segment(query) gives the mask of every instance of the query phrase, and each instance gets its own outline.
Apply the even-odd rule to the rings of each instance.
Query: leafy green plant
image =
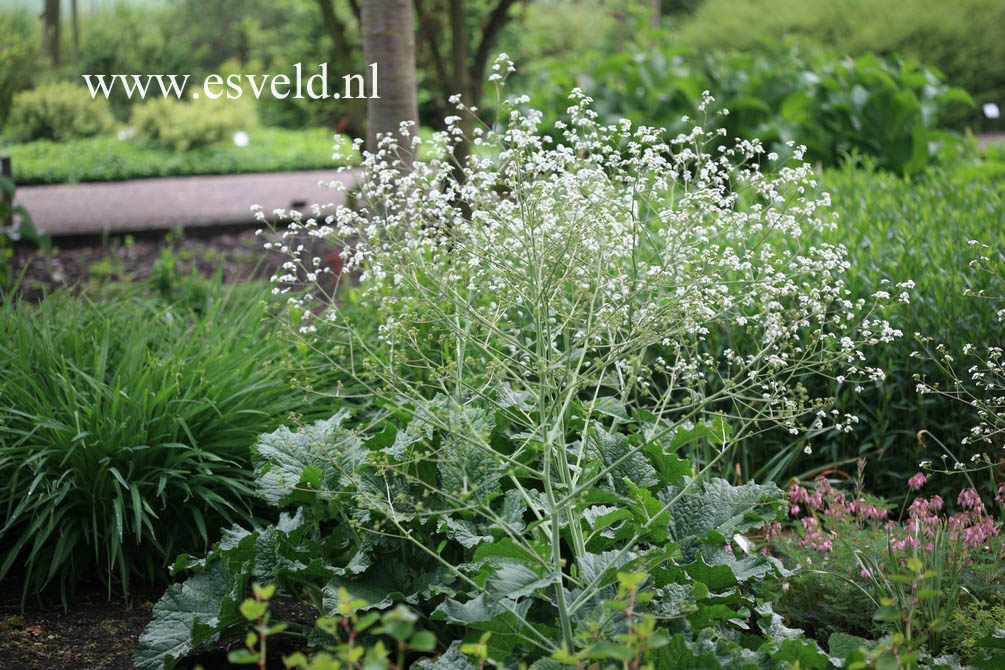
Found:
[[[96,135],[109,131],[114,125],[114,118],[111,114],[107,101],[100,97],[92,99],[86,88],[81,85],[70,83],[54,83],[40,86],[35,89],[19,93],[14,96],[10,111],[6,132],[8,136],[17,141],[26,141],[44,139],[59,141]]]
[[[263,326],[264,306],[256,297],[244,298],[217,285],[213,300],[199,304],[200,311],[147,299],[134,289],[107,300],[90,300],[59,291],[35,306],[8,295],[0,303],[0,505],[4,518],[0,531],[0,577],[18,573],[25,598],[53,582],[59,584],[63,599],[80,580],[98,577],[112,590],[128,593],[132,577],[164,579],[164,563],[180,551],[197,549],[215,539],[215,527],[228,521],[251,519],[249,442],[259,432],[272,428],[288,410],[311,411],[288,386],[282,363],[291,349]]]
[[[316,626],[331,640],[323,645],[325,650],[308,657],[301,653],[295,653],[283,659],[286,667],[307,670],[371,669],[376,670],[405,670],[407,656],[435,651],[436,639],[431,632],[415,628],[419,616],[408,607],[400,605],[382,614],[372,611],[361,613],[369,608],[367,601],[360,598],[352,598],[344,587],[339,593],[339,604],[336,616],[319,618]],[[381,638],[370,644],[360,639],[363,634],[387,638],[391,644],[385,645]]]
[[[1000,522],[995,520],[973,488],[963,488],[957,499],[959,511],[951,515],[944,511],[941,496],[915,497],[908,508],[906,497],[900,513],[907,507],[909,517],[901,522],[889,520],[890,510],[868,499],[858,490],[848,496],[820,477],[814,493],[794,483],[790,489],[790,514],[798,519],[799,535],[779,534],[777,528],[771,532],[772,545],[784,555],[786,563],[800,565],[803,575],[787,584],[778,607],[798,621],[810,623],[817,633],[852,632],[870,637],[885,633],[903,636],[888,639],[887,650],[904,645],[938,655],[951,650],[943,636],[947,621],[967,602],[980,598],[1001,599],[1001,576],[995,566],[1001,561]],[[910,479],[910,491],[917,491],[927,483],[920,472]],[[865,619],[874,610],[881,627],[869,626]]]
[[[913,670],[918,667],[922,656],[923,647],[929,636],[944,630],[946,622],[939,618],[926,620],[920,614],[919,610],[939,595],[939,591],[931,587],[930,580],[939,574],[934,570],[924,570],[924,564],[918,557],[907,559],[907,572],[886,575],[892,591],[891,596],[882,598],[874,617],[878,621],[892,625],[895,631],[883,639],[866,655],[866,659],[849,664],[849,670],[863,670],[867,668],[897,668],[905,670]]]
[[[769,150],[788,156],[787,142],[797,141],[807,147],[806,158],[832,167],[853,154],[875,156],[877,166],[902,174],[914,174],[943,155],[951,156],[963,150],[962,137],[941,129],[940,117],[955,104],[974,106],[966,92],[946,85],[939,71],[897,58],[880,59],[868,53],[853,60],[793,47],[766,49],[756,52],[692,52],[678,46],[660,49],[641,44],[616,55],[593,54],[592,59],[556,63],[549,75],[561,86],[577,85],[596,91],[598,112],[606,123],[625,117],[636,123],[656,124],[676,131],[688,126],[682,116],[701,117],[695,104],[701,90],[709,90],[730,115],[714,118],[713,124],[726,128],[731,136],[759,138]],[[566,103],[554,95],[554,83],[540,83],[538,103],[551,110],[552,119],[560,117]]]
[[[547,536],[515,488],[486,502],[496,513],[495,522],[440,508],[407,473],[395,470],[387,452],[415,452],[408,466],[435,478],[452,476],[454,469],[433,452],[415,460],[442,437],[421,431],[422,413],[440,411],[432,403],[407,425],[378,424],[365,434],[347,425],[349,411],[294,432],[284,429],[262,436],[255,448],[257,494],[282,511],[277,525],[251,530],[233,528],[203,560],[184,556],[175,563],[176,570],[191,569],[197,574],[171,588],[156,608],[135,660],[138,668],[169,668],[199,646],[239,631],[244,622],[237,609],[251,578],[276,585],[277,593],[301,599],[322,616],[332,616],[348,599],[365,598],[368,609],[385,609],[400,601],[417,608],[431,625],[446,630],[468,644],[490,631],[490,656],[498,661],[515,654],[546,655],[559,650],[552,594],[544,567],[548,559]],[[575,609],[576,629],[588,633],[582,643],[587,648],[618,627],[621,616],[603,603],[616,598],[617,571],[623,567],[661,565],[644,584],[658,593],[648,604],[652,611],[679,621],[679,647],[692,648],[688,622],[702,629],[741,616],[755,605],[745,588],[777,570],[762,555],[733,555],[720,540],[776,517],[778,505],[774,487],[750,485],[736,488],[714,479],[683,496],[681,487],[660,489],[658,482],[622,496],[607,484],[592,492],[584,523],[589,550],[577,582],[596,580],[599,600],[585,599],[578,587],[568,594],[583,603]],[[675,542],[654,544],[647,555],[624,554],[616,549],[639,527],[649,525],[655,537],[676,537]],[[686,463],[666,454],[651,462],[662,463],[668,476],[686,486]],[[659,519],[674,524],[666,529],[651,524],[658,498],[648,489],[679,499]],[[501,441],[510,431],[496,426],[491,439]],[[633,460],[639,468],[652,457]]]
[[[33,224],[31,216],[23,206],[15,206],[8,204],[8,200],[13,201],[16,189],[13,180],[0,175],[0,224],[10,221],[10,225],[0,225],[0,290],[7,290],[14,280],[11,261],[13,257],[12,243],[23,240],[36,244],[44,253],[52,249],[51,237],[45,233],[39,233]]]
[[[947,644],[967,664],[979,654],[979,641],[994,634],[996,630],[1005,630],[1005,602],[995,605],[979,600],[974,600],[956,610],[948,620],[946,629],[944,633]]]

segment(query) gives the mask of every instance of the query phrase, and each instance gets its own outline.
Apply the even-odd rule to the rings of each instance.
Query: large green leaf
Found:
[[[516,600],[532,595],[536,590],[546,588],[554,583],[553,577],[542,576],[540,568],[533,568],[526,563],[517,560],[502,558],[495,558],[490,561],[496,569],[486,584],[488,593],[498,598],[505,597]]]
[[[248,576],[233,573],[223,561],[215,561],[208,566],[205,573],[194,576],[182,583],[171,585],[153,609],[153,619],[139,639],[139,646],[133,660],[137,670],[171,670],[179,660],[204,644],[214,641],[225,631],[243,628],[244,620],[237,608],[243,599]]]
[[[670,536],[681,545],[685,560],[690,561],[706,541],[723,544],[735,534],[759,527],[777,517],[781,502],[781,492],[774,484],[760,485],[752,482],[739,486],[734,486],[721,479],[713,479],[704,483],[699,490],[680,499],[671,507]],[[660,493],[661,500],[670,500],[680,491],[675,487],[669,487]]]
[[[476,495],[484,497],[498,492],[502,469],[495,456],[485,445],[489,444],[495,424],[495,415],[483,409],[466,406],[462,409],[451,408],[449,415],[450,433],[444,437],[442,452],[438,467],[443,490],[452,495]]]
[[[412,666],[416,670],[476,670],[476,666],[471,663],[464,654],[460,652],[460,641],[454,641],[446,651],[438,657],[435,661],[426,659],[421,660]]]
[[[722,666],[716,658],[715,654],[708,652],[696,655],[682,633],[672,637],[669,644],[656,650],[653,655],[656,667],[662,670],[721,670]]]
[[[308,502],[314,497],[309,491],[333,492],[357,487],[361,467],[365,464],[369,453],[359,436],[341,426],[350,413],[344,408],[329,419],[317,422],[294,432],[285,427],[260,437],[253,450],[258,493],[269,504],[278,505],[299,501]]]
[[[601,470],[609,470],[597,483],[600,487],[626,495],[629,491],[625,479],[638,486],[648,487],[656,485],[658,481],[655,470],[644,454],[630,443],[627,437],[618,433],[610,433],[595,425],[590,428],[582,449],[586,461],[592,461],[598,465]],[[575,451],[578,445],[574,445],[570,457],[575,463],[578,455]]]

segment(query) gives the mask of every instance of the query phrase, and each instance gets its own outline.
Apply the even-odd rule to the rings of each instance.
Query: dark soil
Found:
[[[57,596],[43,597],[42,602],[29,601],[23,612],[20,607],[21,590],[17,578],[9,578],[0,583],[0,668],[15,670],[126,670],[133,668],[131,657],[135,650],[139,636],[150,619],[153,603],[163,594],[163,588],[138,588],[129,600],[109,600],[107,591],[99,586],[82,588],[70,603],[69,609],[65,612]]]
[[[0,670],[133,670],[132,657],[137,647],[139,637],[151,619],[154,604],[164,592],[165,586],[148,586],[134,587],[129,598],[109,597],[107,589],[99,584],[81,586],[69,599],[67,610],[63,608],[58,593],[49,593],[27,602],[23,611],[20,605],[21,585],[15,576],[0,582]],[[231,670],[243,667],[227,663],[227,652],[244,644],[241,638],[225,640],[184,660],[176,667],[180,670]],[[273,620],[306,623],[313,619],[295,603],[277,598],[272,602]],[[280,637],[270,642],[269,667],[283,667],[281,657],[301,648],[292,637]]]
[[[288,258],[278,253],[264,250],[263,243],[267,240],[250,229],[219,229],[209,232],[201,228],[195,234],[179,230],[136,237],[129,235],[104,238],[63,238],[54,240],[54,249],[48,253],[26,246],[14,249],[13,275],[16,279],[24,272],[19,288],[20,295],[33,302],[63,286],[75,292],[94,294],[109,284],[141,282],[155,275],[162,275],[169,265],[171,277],[183,278],[194,272],[209,277],[220,275],[225,283],[249,280],[268,280]],[[316,240],[310,240],[309,255],[322,257],[333,270],[341,268],[335,250]]]

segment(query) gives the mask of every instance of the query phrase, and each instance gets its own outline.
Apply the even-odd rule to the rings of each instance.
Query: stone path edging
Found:
[[[14,204],[23,205],[31,215],[36,228],[55,237],[71,235],[93,235],[168,230],[177,226],[192,228],[255,223],[250,211],[251,204],[260,204],[266,212],[293,207],[305,211],[313,204],[344,203],[345,193],[319,185],[321,181],[350,181],[352,177],[332,170],[145,179],[130,181],[18,187]]]

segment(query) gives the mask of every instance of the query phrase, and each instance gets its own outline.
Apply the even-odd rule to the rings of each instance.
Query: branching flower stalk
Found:
[[[888,305],[906,299],[907,283],[868,297],[850,295],[840,277],[849,266],[843,247],[810,244],[803,233],[836,225],[826,213],[829,196],[816,197],[811,166],[766,157],[774,172],[761,171],[762,147],[758,141],[728,140],[697,125],[676,137],[627,121],[601,126],[586,94],[574,90],[561,137],[541,136],[541,112],[526,108],[526,97],[503,99],[502,82],[511,66],[505,56],[496,64],[499,118],[494,126],[475,127],[465,181],[458,183],[452,158],[464,130],[458,115],[427,143],[407,131],[381,139],[377,153],[364,155],[355,198],[363,206],[274,213],[286,228],[270,247],[290,255],[273,291],[288,295],[291,334],[328,355],[332,366],[364,388],[384,407],[410,413],[410,433],[425,436],[421,452],[386,448],[388,470],[430,493],[421,500],[396,498],[391,489],[368,502],[393,518],[443,519],[458,511],[491,522],[547,569],[565,645],[573,649],[573,615],[604,588],[601,578],[583,579],[589,555],[582,517],[590,494],[601,482],[631,497],[626,466],[646,448],[672,453],[674,436],[702,425],[715,437],[716,455],[682,485],[621,548],[617,561],[637,560],[675,501],[688,494],[721,455],[767,427],[781,425],[793,434],[850,429],[856,418],[830,407],[830,399],[810,397],[802,381],[823,374],[855,386],[884,378],[882,370],[865,366],[864,348],[901,337],[881,315]],[[345,268],[333,291],[303,290],[325,272],[320,258],[302,258],[301,236],[326,238],[341,250]],[[492,505],[504,486],[526,506],[534,523],[506,521]],[[429,157],[405,170],[394,149],[405,138]],[[714,351],[707,338],[712,332],[736,334],[735,340],[758,346]],[[516,445],[503,450],[490,439],[494,422],[507,422]],[[419,460],[438,462],[441,474],[434,483],[415,474]],[[617,457],[598,459],[608,444],[622,445]],[[472,112],[455,99],[460,115]]]
[[[944,345],[921,333],[914,333],[921,349],[912,353],[914,357],[922,357],[934,364],[937,374],[943,381],[919,374],[915,375],[918,394],[936,394],[965,403],[974,409],[978,421],[972,426],[969,434],[960,438],[959,443],[961,447],[973,449],[967,462],[957,459],[936,436],[925,433],[939,444],[955,462],[951,471],[947,470],[944,456],[941,470],[928,462],[921,464],[924,469],[939,472],[965,472],[969,480],[969,473],[981,470],[992,472],[1000,458],[1000,449],[1005,432],[1005,342],[1000,340],[976,344],[966,343],[960,351],[952,351]],[[979,254],[969,265],[977,272],[988,274],[1001,293],[990,295],[983,291],[966,293],[974,299],[989,300],[1005,305],[1005,280],[1000,271],[1000,251],[972,239],[969,243]],[[1005,306],[995,314],[999,323],[1005,323]],[[966,372],[960,372],[958,358],[969,363]]]

